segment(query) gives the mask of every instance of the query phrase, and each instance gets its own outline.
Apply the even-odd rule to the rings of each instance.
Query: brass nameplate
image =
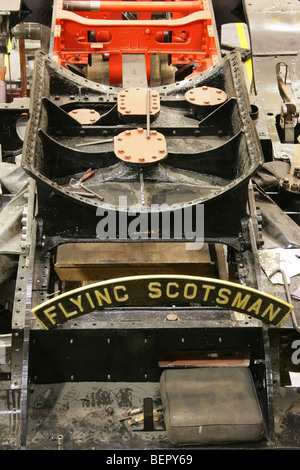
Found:
[[[263,322],[277,326],[292,312],[293,306],[279,299],[249,287],[216,279],[190,276],[170,275],[152,275],[150,276],[137,276],[114,279],[93,284],[73,290],[58,296],[32,309],[32,313],[47,330],[65,322],[70,319],[109,308],[140,306],[153,306],[174,305],[179,306],[190,302],[198,303],[202,306],[217,307],[242,313],[259,319]]]

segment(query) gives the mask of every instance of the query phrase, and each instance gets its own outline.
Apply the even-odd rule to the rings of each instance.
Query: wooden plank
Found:
[[[63,281],[82,281],[91,280],[98,281],[117,277],[152,274],[163,274],[204,275],[210,276],[214,273],[215,265],[211,260],[208,245],[205,244],[201,250],[195,250],[187,249],[185,243],[140,243],[80,243],[60,245],[57,250],[57,255],[55,265],[55,270],[59,278]]]
[[[167,368],[186,367],[214,367],[218,366],[225,367],[249,367],[250,361],[250,351],[242,351],[231,353],[231,355],[228,351],[227,355],[223,353],[219,356],[217,352],[209,354],[202,353],[198,351],[193,352],[185,351],[181,351],[165,357],[160,357],[158,363],[159,367]]]
[[[225,250],[225,246],[221,244],[215,244],[216,258],[216,263],[218,267],[219,277],[219,278],[227,281],[230,279],[229,278],[226,255]]]

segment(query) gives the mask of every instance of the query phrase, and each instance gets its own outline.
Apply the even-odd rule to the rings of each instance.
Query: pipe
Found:
[[[102,11],[109,12],[159,12],[198,11],[203,9],[203,2],[198,0],[190,1],[186,0],[178,2],[170,1],[115,1],[99,0],[97,1],[63,1],[63,9],[70,11],[98,12]]]
[[[272,275],[273,275],[279,272],[282,274],[282,275],[284,286],[286,297],[289,304],[292,305],[292,300],[288,285],[287,277],[285,272],[283,269],[279,269],[272,273]],[[300,326],[297,322],[297,321],[294,310],[291,313],[291,314],[293,325],[295,329],[299,334],[300,332]]]
[[[11,30],[13,36],[17,39],[39,40],[41,39],[41,25],[34,23],[21,23],[17,25]]]
[[[149,89],[147,91],[147,101],[146,105],[147,113],[147,139],[150,139],[150,107],[151,93]]]

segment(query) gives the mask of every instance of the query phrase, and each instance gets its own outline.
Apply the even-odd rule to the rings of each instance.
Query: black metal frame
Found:
[[[96,209],[101,206],[108,212],[118,212],[116,201],[111,202],[105,193],[104,203],[74,194],[68,182],[71,176],[79,177],[90,167],[100,171],[102,167],[108,171],[108,180],[120,184],[125,181],[137,181],[136,169],[123,165],[117,179],[112,175],[118,161],[113,152],[111,144],[100,145],[92,152],[88,149],[84,151],[76,150],[76,144],[95,137],[112,138],[121,131],[139,125],[139,121],[123,123],[114,109],[119,89],[96,84],[79,77],[57,65],[41,52],[37,58],[30,122],[25,140],[23,159],[23,167],[37,182],[40,229],[48,249],[62,241],[75,240],[97,240],[95,228],[97,224]],[[156,88],[160,94],[162,106],[161,117],[152,123],[152,128],[163,133],[171,143],[174,137],[181,139],[184,144],[181,149],[171,150],[166,160],[160,165],[143,170],[145,181],[148,175],[158,185],[164,182],[160,175],[162,166],[164,171],[172,170],[189,171],[195,178],[200,171],[217,179],[227,170],[228,183],[203,195],[196,188],[187,202],[170,205],[170,212],[182,212],[188,205],[195,210],[197,204],[204,204],[205,218],[205,241],[214,242],[220,241],[241,250],[248,241],[242,240],[243,227],[248,221],[247,206],[249,179],[262,163],[262,153],[252,120],[238,55],[232,53],[220,64],[202,75],[175,84]],[[185,91],[203,84],[224,89],[228,95],[228,101],[216,109],[188,106],[184,98]],[[70,108],[87,107],[103,111],[113,109],[100,125],[82,126],[66,113]],[[206,136],[214,136],[219,143],[212,145],[207,152],[202,147]],[[195,148],[200,147],[200,151],[186,153],[186,138],[189,138]],[[60,214],[74,214],[66,221]],[[165,199],[160,201],[153,199],[153,203],[166,203]],[[224,144],[220,135],[228,136]],[[76,220],[84,220],[84,224],[76,224]],[[175,175],[180,185],[180,177]],[[116,242],[119,237],[117,228]],[[163,238],[159,232],[158,239]]]

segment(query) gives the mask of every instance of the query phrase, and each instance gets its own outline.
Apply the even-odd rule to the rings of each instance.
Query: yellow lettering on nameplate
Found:
[[[167,275],[154,275],[150,276],[136,276],[110,280],[88,285],[60,295],[32,309],[32,313],[47,330],[74,318],[94,312],[97,313],[106,309],[135,306],[141,306],[185,305],[189,302],[200,304],[201,306],[216,307],[252,316],[265,323],[277,326],[289,315],[293,308],[290,304],[270,295],[246,286],[220,280],[193,276]]]

